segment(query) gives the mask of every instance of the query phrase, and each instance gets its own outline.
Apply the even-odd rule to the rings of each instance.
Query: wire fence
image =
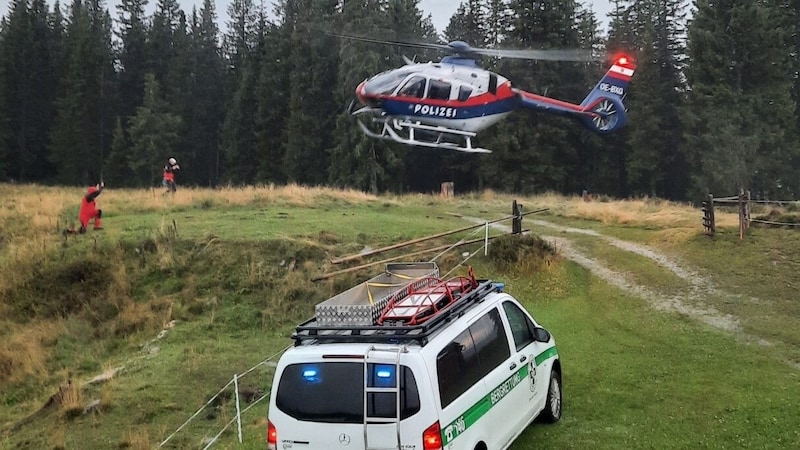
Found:
[[[154,448],[158,449],[166,447],[171,448],[201,447],[207,449],[214,445],[233,424],[237,423],[237,437],[239,444],[244,440],[242,421],[250,419],[246,414],[253,408],[269,397],[273,372],[278,357],[291,346],[287,347],[279,351],[241,373],[235,373],[230,381],[226,384],[203,404],[183,423]],[[207,432],[199,443],[188,443],[188,436],[181,439],[179,435],[183,432],[187,434],[190,429],[195,428],[207,429],[211,426],[207,423],[196,423],[199,417],[218,426],[222,424],[220,429],[211,437]],[[266,411],[263,411],[262,417],[266,418]],[[264,433],[260,431],[259,436],[263,437]],[[195,436],[203,432],[190,434]]]

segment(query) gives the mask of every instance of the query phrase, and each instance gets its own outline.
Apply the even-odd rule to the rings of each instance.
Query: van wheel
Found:
[[[551,373],[547,397],[545,407],[541,414],[540,418],[545,422],[550,423],[555,423],[560,420],[562,413],[562,400],[561,377],[559,372],[553,369]]]

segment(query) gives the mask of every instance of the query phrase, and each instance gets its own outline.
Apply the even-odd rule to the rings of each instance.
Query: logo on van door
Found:
[[[529,387],[531,392],[535,392],[535,384],[536,368],[535,359],[534,361],[532,357],[529,363],[529,377],[530,385]]]
[[[345,446],[349,445],[351,441],[351,440],[350,436],[344,433],[343,433],[339,435],[339,441],[340,445]]]

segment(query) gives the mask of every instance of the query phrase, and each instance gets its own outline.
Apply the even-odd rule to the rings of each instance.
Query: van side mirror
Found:
[[[546,330],[544,328],[536,327],[534,330],[534,339],[539,342],[545,342],[543,343],[549,342],[551,338],[551,334]]]

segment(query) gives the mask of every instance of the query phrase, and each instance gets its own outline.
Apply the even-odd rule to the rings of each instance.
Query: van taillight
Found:
[[[267,445],[268,450],[277,450],[277,432],[275,426],[268,420],[267,433],[267,441],[268,447]]]
[[[442,445],[441,432],[439,422],[437,421],[432,425],[425,430],[423,434],[423,450],[442,450]]]

